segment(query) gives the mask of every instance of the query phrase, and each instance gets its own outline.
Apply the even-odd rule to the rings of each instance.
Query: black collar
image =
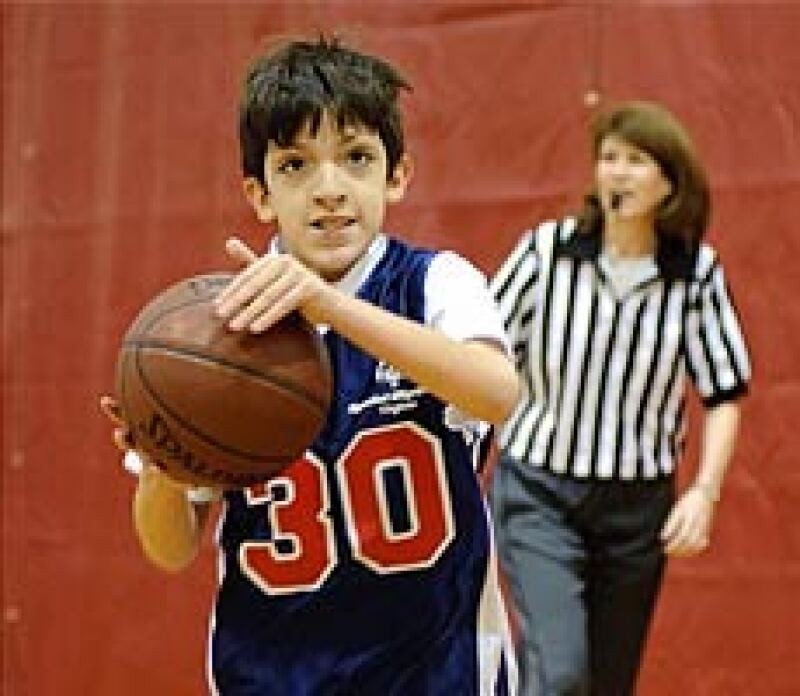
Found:
[[[681,241],[659,235],[656,252],[656,264],[660,274],[663,278],[671,280],[691,280],[694,276],[694,270],[696,265],[699,246],[690,252],[686,250]],[[565,240],[557,235],[558,242],[557,247],[558,253],[580,259],[595,261],[599,255],[602,247],[602,234],[599,228],[588,231],[577,229]]]

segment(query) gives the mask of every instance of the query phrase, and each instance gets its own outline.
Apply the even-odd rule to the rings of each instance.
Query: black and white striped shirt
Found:
[[[527,391],[499,436],[502,448],[511,457],[579,478],[616,479],[649,479],[671,474],[682,452],[685,432],[684,382],[687,374],[708,408],[744,394],[750,378],[749,356],[719,260],[711,247],[702,244],[696,257],[685,256],[682,263],[652,263],[652,271],[622,293],[600,258],[600,234],[577,233],[573,217],[548,223],[526,233],[494,277],[492,285],[514,352],[516,365]]]

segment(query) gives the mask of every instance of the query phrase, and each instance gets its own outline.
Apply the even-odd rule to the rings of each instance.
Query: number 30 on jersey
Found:
[[[454,537],[454,524],[444,460],[438,440],[415,423],[403,423],[360,432],[335,465],[349,541],[354,558],[379,575],[426,568],[435,563]],[[266,593],[273,595],[315,590],[323,584],[338,562],[333,526],[330,516],[330,493],[324,464],[309,453],[286,470],[286,474],[249,488],[245,493],[248,505],[266,504],[273,537],[268,541],[250,541],[242,544],[239,559],[243,572]],[[409,528],[398,531],[393,528],[388,512],[386,482],[388,471],[395,469],[402,475],[405,511],[410,523]]]

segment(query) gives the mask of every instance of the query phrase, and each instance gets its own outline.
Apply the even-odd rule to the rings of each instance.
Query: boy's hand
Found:
[[[113,440],[118,449],[124,452],[135,448],[133,436],[127,424],[122,417],[121,410],[116,399],[111,396],[105,395],[100,397],[100,407],[103,412],[111,421],[114,426],[113,436]]]
[[[145,454],[135,449],[135,443],[132,432],[122,416],[119,404],[114,397],[105,395],[100,397],[100,405],[101,409],[115,427],[113,431],[113,440],[118,449],[125,453],[123,465],[130,473],[138,475],[148,468],[156,468]]]
[[[233,238],[227,241],[226,250],[231,257],[246,266],[215,299],[217,315],[228,321],[229,328],[236,331],[248,330],[254,333],[263,332],[293,310],[299,310],[311,322],[321,319],[319,308],[323,297],[330,286],[293,256],[286,254],[268,254],[260,257],[239,239]]]
[[[111,396],[105,395],[100,398],[100,408],[114,425],[113,440],[118,449],[124,453],[123,467],[131,473],[138,475],[146,470],[159,468],[144,453],[136,449],[133,435],[128,425],[122,416],[121,410],[116,399]]]
[[[117,400],[111,396],[105,395],[100,397],[100,405],[101,409],[114,425],[113,440],[118,449],[125,453],[123,464],[126,470],[139,476],[140,480],[157,478],[166,481],[170,485],[184,489],[188,488],[185,484],[175,481],[145,454],[140,450],[136,450],[133,436],[127,424],[124,420]]]

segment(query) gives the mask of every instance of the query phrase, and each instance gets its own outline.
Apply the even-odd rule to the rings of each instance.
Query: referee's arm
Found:
[[[693,324],[694,330],[687,338],[687,357],[689,369],[706,408],[700,465],[695,483],[714,501],[718,499],[727,467],[731,458],[738,429],[739,411],[737,400],[747,392],[751,374],[750,357],[721,264],[715,261],[702,285],[698,303],[698,321]]]
[[[750,360],[739,322],[721,267],[715,262],[702,286],[698,304],[697,321],[692,322],[693,330],[687,337],[687,368],[706,406],[700,461],[695,481],[683,495],[671,512],[662,531],[666,552],[671,555],[693,555],[709,546],[715,505],[719,499],[724,478],[733,453],[740,418],[739,397],[747,393],[751,373]]]
[[[530,328],[535,312],[536,284],[538,278],[540,265],[536,242],[536,234],[529,229],[522,237],[491,280],[489,288],[497,303],[506,333],[509,340],[518,372],[521,372],[527,356],[527,346],[530,334]]]

